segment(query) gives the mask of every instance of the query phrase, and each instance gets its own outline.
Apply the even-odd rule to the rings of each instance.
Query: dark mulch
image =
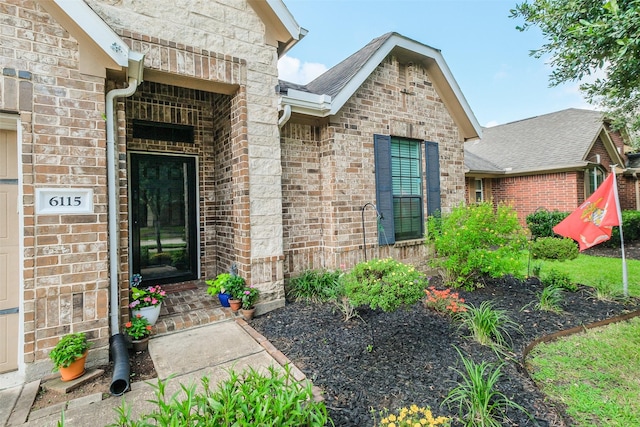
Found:
[[[474,342],[447,317],[425,308],[421,303],[390,313],[365,309],[359,311],[361,318],[345,322],[331,304],[309,305],[292,302],[251,322],[252,326],[265,336],[317,385],[323,389],[327,407],[336,426],[373,426],[371,410],[393,409],[412,404],[431,407],[435,414],[454,416],[458,409],[440,406],[446,395],[461,379],[453,369],[462,367],[456,348],[476,362],[506,363],[502,368],[503,375],[497,388],[524,407],[536,418],[532,421],[518,411],[509,410],[503,426],[568,425],[562,415],[562,408],[554,408],[544,397],[527,375],[520,362],[524,348],[534,339],[560,330],[601,320],[639,308],[637,302],[628,305],[596,300],[588,288],[581,287],[578,292],[567,294],[560,314],[535,310],[536,295],[543,287],[535,280],[524,282],[511,279],[491,281],[482,289],[472,292],[459,292],[466,302],[478,306],[482,301],[490,300],[522,327],[521,331],[512,333],[513,351],[510,356],[498,356],[490,349]]]

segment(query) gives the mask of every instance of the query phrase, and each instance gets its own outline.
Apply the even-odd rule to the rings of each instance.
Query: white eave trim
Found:
[[[340,91],[333,99],[327,95],[312,94],[288,88],[288,95],[281,97],[281,104],[290,104],[293,112],[298,112],[310,115],[323,117],[337,114],[349,99],[361,86],[391,51],[397,47],[408,50],[424,57],[429,58],[435,62],[445,80],[467,118],[478,138],[482,137],[482,129],[439,50],[397,35],[393,35],[381,46]]]
[[[300,27],[293,16],[285,5],[282,0],[266,0],[267,3],[278,17],[285,28],[290,35],[295,41],[299,40],[306,35],[306,30]]]
[[[96,43],[96,45],[118,65],[125,68],[128,67],[129,52],[129,48],[115,32],[83,1],[73,0],[48,0],[55,4],[61,10],[91,39]]]
[[[280,96],[280,105],[290,105],[292,113],[299,113],[311,116],[320,117],[325,117],[332,114],[332,98],[327,95],[319,95],[292,89],[288,89],[287,95]]]

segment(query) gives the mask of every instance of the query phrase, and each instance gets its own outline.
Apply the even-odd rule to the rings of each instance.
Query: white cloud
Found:
[[[278,62],[278,71],[280,79],[294,83],[301,84],[306,84],[325,72],[327,68],[324,64],[307,62],[303,63],[298,59],[284,55]]]

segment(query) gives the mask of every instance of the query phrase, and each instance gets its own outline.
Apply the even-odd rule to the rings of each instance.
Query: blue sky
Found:
[[[575,82],[550,89],[548,77],[551,70],[546,60],[530,57],[529,50],[540,48],[545,41],[537,27],[521,33],[515,27],[523,22],[509,17],[510,11],[518,0],[283,0],[298,23],[309,31],[308,35],[289,51],[279,64],[280,78],[297,83],[306,83],[324,70],[335,65],[380,35],[393,31],[440,50],[480,124],[486,126],[501,124],[569,108],[593,108],[582,97]]]

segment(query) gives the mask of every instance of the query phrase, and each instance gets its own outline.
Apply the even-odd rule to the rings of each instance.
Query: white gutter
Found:
[[[127,70],[129,72],[128,87],[121,89],[113,89],[107,93],[106,98],[107,162],[108,217],[109,253],[110,299],[110,318],[111,336],[119,334],[119,312],[120,304],[118,278],[119,274],[118,261],[119,263],[118,249],[119,245],[118,238],[118,189],[116,185],[116,178],[118,163],[116,156],[115,137],[114,100],[120,97],[128,97],[134,94],[137,88],[138,84],[142,82],[144,55],[136,52],[130,52],[129,66]]]
[[[287,122],[290,119],[291,115],[291,105],[287,104],[284,104],[283,109],[283,115],[279,118],[278,122],[278,126],[280,130]]]

